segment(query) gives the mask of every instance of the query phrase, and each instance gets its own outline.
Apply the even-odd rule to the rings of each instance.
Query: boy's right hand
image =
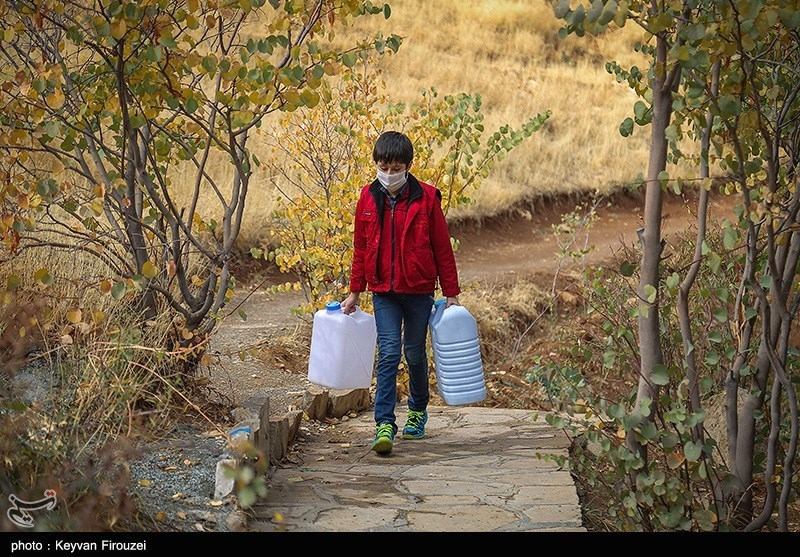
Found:
[[[354,312],[358,303],[359,293],[355,292],[351,292],[346,299],[342,302],[341,306],[344,314],[346,315]]]

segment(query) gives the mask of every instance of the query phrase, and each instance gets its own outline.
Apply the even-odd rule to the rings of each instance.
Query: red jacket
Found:
[[[418,180],[409,173],[406,190],[399,198],[393,211],[387,197],[377,180],[362,189],[356,208],[354,234],[354,252],[351,270],[350,291],[361,292],[368,287],[372,292],[431,293],[435,290],[437,276],[444,296],[457,296],[460,292],[456,265],[447,224],[441,206],[441,194],[439,190]]]

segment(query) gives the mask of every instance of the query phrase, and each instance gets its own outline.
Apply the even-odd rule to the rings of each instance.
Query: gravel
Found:
[[[241,530],[244,524],[244,516],[236,501],[235,497],[231,495],[221,500],[214,499],[216,464],[225,454],[225,437],[213,431],[203,431],[195,425],[181,424],[165,438],[142,447],[143,455],[141,459],[131,463],[131,495],[137,499],[140,506],[139,510],[144,520],[142,529],[148,531],[217,531],[224,532]]]

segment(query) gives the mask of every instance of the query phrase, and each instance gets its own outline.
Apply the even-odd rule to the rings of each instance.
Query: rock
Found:
[[[306,390],[303,397],[303,409],[310,419],[320,421],[327,416],[329,401],[329,395],[328,391],[319,386],[313,385]]]
[[[230,514],[226,519],[226,525],[229,531],[234,532],[243,532],[247,530],[247,521],[246,517],[243,512],[237,510]]]
[[[331,390],[329,393],[329,401],[327,415],[337,418],[347,415],[351,411],[360,411],[368,409],[372,403],[368,389],[364,388],[363,389],[343,390]]]
[[[289,427],[289,438],[288,442],[290,446],[296,439],[302,421],[303,411],[297,410],[287,412],[286,417]]]
[[[289,422],[286,416],[281,417],[269,417],[269,455],[271,464],[279,464],[287,453],[289,444]]]
[[[216,467],[215,487],[214,498],[218,500],[222,499],[234,491],[234,478],[227,478],[225,471],[225,466],[229,466],[236,467],[237,463],[235,459],[224,459],[217,462]]]

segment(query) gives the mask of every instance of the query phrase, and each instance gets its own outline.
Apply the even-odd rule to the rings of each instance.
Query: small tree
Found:
[[[261,163],[251,150],[250,139],[271,113],[315,107],[324,75],[334,73],[343,58],[358,50],[339,52],[328,44],[336,22],[368,13],[390,12],[367,1],[224,0],[69,2],[0,1],[0,97],[5,108],[0,118],[2,235],[11,253],[34,248],[79,250],[101,260],[108,272],[86,280],[117,299],[131,296],[147,319],[166,309],[177,314],[178,341],[187,347],[201,341],[214,327],[218,313],[232,293],[231,258],[254,173]],[[199,199],[202,192],[211,191],[217,206],[201,206]],[[45,283],[50,278],[45,265],[36,278]],[[177,196],[178,185],[185,185],[189,194]]]
[[[352,254],[352,239],[355,205],[362,187],[374,180],[374,164],[371,158],[372,146],[382,131],[390,129],[403,131],[411,137],[416,148],[412,172],[421,180],[441,189],[443,210],[472,202],[470,197],[493,168],[505,155],[540,128],[550,115],[549,111],[530,118],[518,130],[506,125],[491,133],[485,131],[480,97],[466,94],[440,96],[434,88],[421,92],[421,100],[409,106],[391,103],[378,72],[372,69],[370,57],[364,52],[360,61],[345,69],[338,83],[324,90],[322,108],[311,113],[299,111],[284,118],[281,131],[274,132],[279,159],[272,163],[276,186],[283,195],[280,206],[273,215],[279,247],[265,253],[259,249],[252,252],[276,261],[283,272],[295,272],[301,279],[294,287],[305,292],[308,303],[297,309],[299,313],[314,312],[324,301],[340,299],[346,295]]]
[[[651,59],[646,72],[609,65],[619,80],[626,80],[642,98],[634,107],[635,118],[624,121],[619,132],[629,136],[635,125],[651,124],[651,157],[648,175],[637,309],[639,350],[631,363],[638,373],[637,398],[630,414],[615,406],[610,417],[621,419],[627,442],[631,512],[639,512],[643,527],[691,527],[691,522],[673,520],[681,511],[671,506],[664,518],[650,513],[656,506],[639,492],[653,486],[653,465],[647,458],[668,433],[653,427],[652,417],[670,415],[665,421],[678,427],[681,446],[668,456],[675,463],[681,458],[705,463],[704,477],[692,475],[704,467],[687,466],[684,480],[704,479],[713,498],[714,516],[705,513],[702,528],[724,519],[737,528],[756,529],[766,525],[777,505],[777,485],[781,483],[779,508],[780,528],[787,529],[787,512],[798,441],[798,410],[791,372],[797,364],[788,342],[800,304],[797,281],[800,238],[797,171],[800,76],[797,72],[800,19],[795,1],[781,0],[746,2],[652,2],[595,0],[588,10],[563,0],[555,5],[556,15],[566,21],[565,33],[601,32],[612,22],[620,26],[632,20],[643,28],[650,43],[640,47]],[[678,140],[698,141],[701,187],[693,261],[667,276],[665,287],[677,295],[680,336],[684,360],[678,365],[664,360],[664,351],[673,348],[659,338],[670,326],[652,310],[659,308],[664,267],[660,237],[661,192],[670,186],[680,193],[681,182],[670,177],[664,164],[685,158]],[[714,455],[714,440],[704,438],[702,399],[714,385],[704,387],[703,365],[719,366],[724,353],[728,455]],[[724,252],[714,249],[706,236],[708,199],[713,167],[726,171],[724,193],[741,195],[735,222],[725,219]],[[698,309],[691,296],[704,265],[715,275],[735,270],[739,276],[714,291],[720,305],[712,310],[713,319],[728,329],[711,337],[694,320]],[[753,519],[753,487],[762,456],[766,497],[760,514]],[[767,425],[759,418],[770,403],[766,452],[757,455],[756,443]],[[709,350],[705,362],[698,361],[703,340],[726,346],[725,351]],[[659,395],[675,382],[686,387],[677,398]],[[626,261],[619,271],[633,277],[635,266]],[[740,412],[738,400],[740,388],[748,392]],[[734,252],[737,258],[724,266]],[[777,462],[784,459],[780,474]]]

